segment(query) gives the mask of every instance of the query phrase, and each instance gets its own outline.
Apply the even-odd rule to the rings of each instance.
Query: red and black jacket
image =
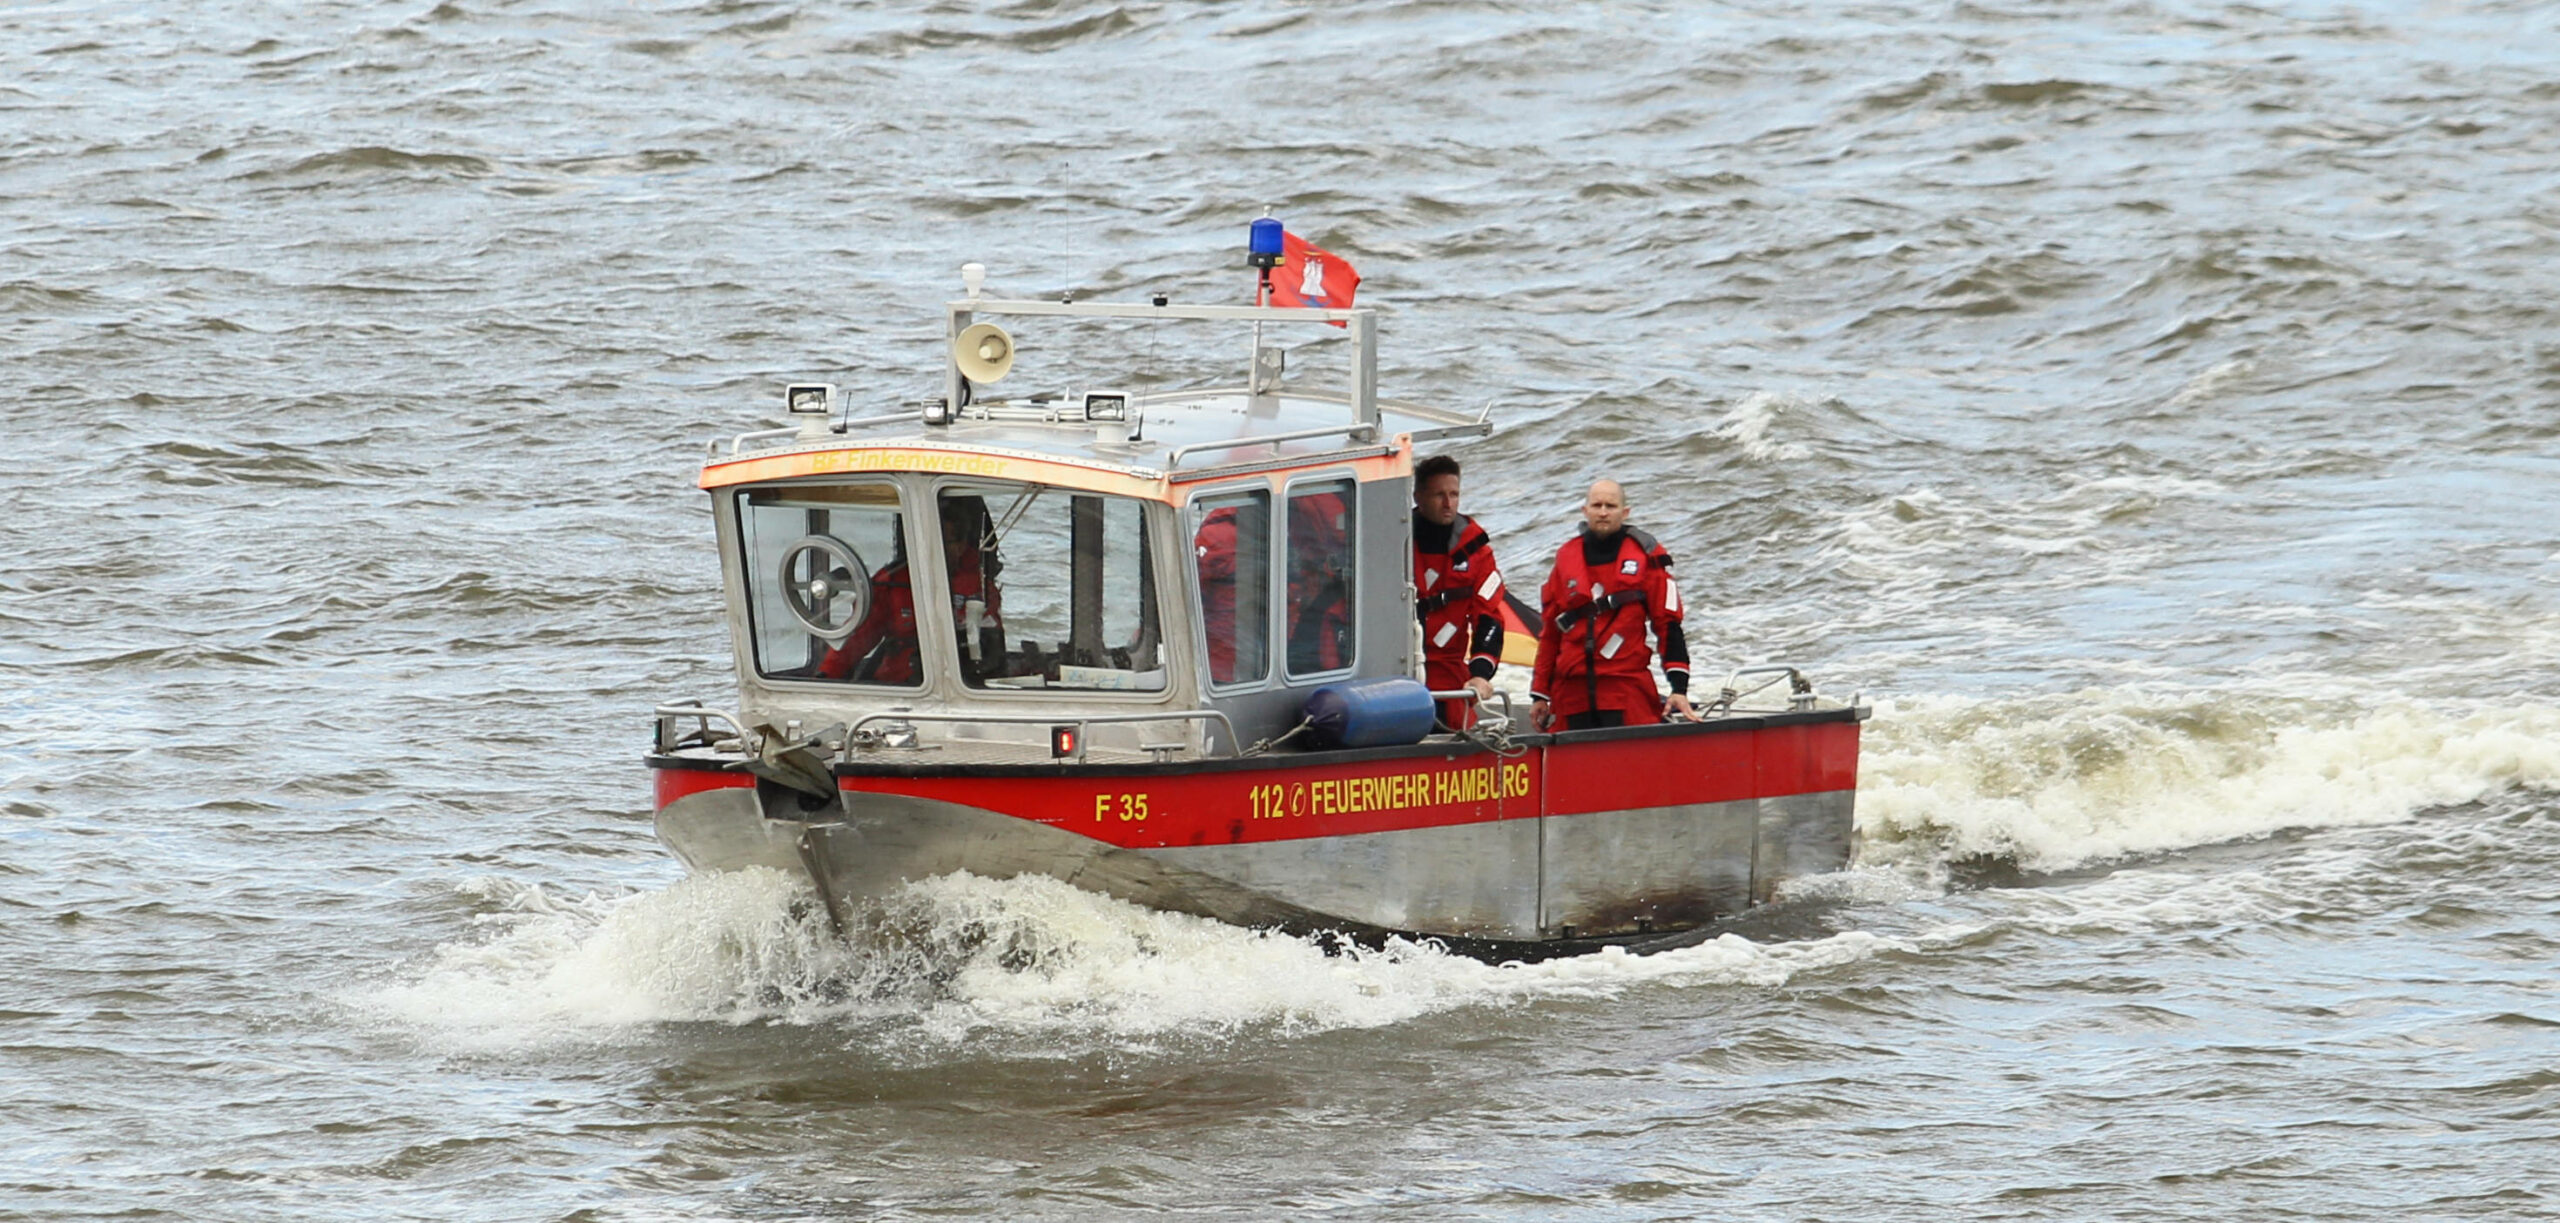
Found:
[[[826,678],[912,687],[922,681],[915,608],[908,566],[902,557],[872,574],[869,604],[865,617],[843,643],[828,650],[815,673]]]
[[[1671,574],[1672,558],[1650,534],[1630,525],[1612,537],[1594,537],[1587,530],[1563,545],[1541,593],[1542,625],[1531,695],[1543,701],[1562,680],[1584,676],[1648,676],[1655,655],[1646,640],[1648,626],[1659,645],[1663,670],[1674,694],[1686,694],[1689,662],[1678,590]]]
[[[844,643],[828,650],[815,672],[821,677],[900,686],[916,686],[923,680],[915,601],[909,566],[903,555],[872,575],[869,611]],[[973,546],[953,556],[950,576],[955,628],[960,624],[961,609],[967,599],[980,599],[986,604],[984,625],[1001,651],[1001,595],[992,578],[1002,565],[990,552]]]
[[[1435,690],[1455,690],[1471,678],[1492,679],[1500,656],[1503,632],[1499,610],[1504,589],[1486,531],[1462,513],[1445,529],[1417,516],[1414,526],[1414,576],[1417,594],[1417,614],[1423,629],[1426,683]]]

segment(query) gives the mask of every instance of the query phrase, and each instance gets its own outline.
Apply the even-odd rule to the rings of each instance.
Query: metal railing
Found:
[[[1432,690],[1429,694],[1434,701],[1451,700],[1470,700],[1481,709],[1489,700],[1468,687],[1450,690]],[[1513,718],[1513,708],[1510,693],[1498,690],[1492,695],[1499,700],[1501,707],[1500,717],[1508,724]]]
[[[800,436],[806,431],[802,426],[796,426],[750,431],[735,435],[730,439],[728,453],[733,456],[739,454],[748,443]]]
[[[1252,322],[1256,329],[1255,350],[1261,350],[1259,331],[1262,324],[1336,323],[1347,329],[1350,346],[1350,382],[1348,398],[1354,423],[1375,427],[1381,424],[1377,397],[1376,310],[1365,307],[1338,309],[1213,306],[1093,302],[1012,300],[973,295],[946,303],[946,344],[954,344],[977,315]],[[964,378],[955,356],[947,355],[944,368],[944,400],[955,405],[961,401]]]
[[[1075,715],[883,711],[864,715],[845,728],[836,752],[838,759],[849,761],[857,744],[882,745],[886,738],[876,731],[866,739],[862,728],[874,723],[912,724],[917,722],[1065,726],[1076,727],[1074,749],[1069,759],[1081,763],[1085,757],[1086,727],[1098,724],[1128,724],[1165,721],[1203,721],[1216,723],[1224,731],[1231,751],[1238,742],[1232,720],[1222,711],[1207,709]],[[671,752],[685,742],[676,735],[676,722],[689,718],[698,722],[705,745],[716,741],[709,736],[712,722],[726,723],[743,749],[752,750],[760,735],[747,729],[739,714],[699,705],[661,705],[652,710],[657,722],[656,746],[661,753]],[[1189,744],[1145,744],[1140,748],[1162,757]],[[817,739],[827,737],[836,728],[830,727],[817,732]]]
[[[752,737],[737,714],[698,705],[663,705],[655,707],[653,711],[657,726],[656,742],[657,750],[662,753],[672,752],[682,742],[674,735],[677,720],[690,718],[698,721],[706,743],[710,742],[711,723],[715,720],[725,723],[733,730],[742,745],[748,744]]]
[[[735,456],[743,452],[749,444],[793,438],[806,438],[812,441],[821,440],[827,436],[840,436],[853,430],[900,422],[914,423],[923,419],[920,411],[856,417],[823,426],[803,425],[743,432],[730,437],[728,455]],[[716,440],[709,445],[712,452],[717,454],[718,444]]]

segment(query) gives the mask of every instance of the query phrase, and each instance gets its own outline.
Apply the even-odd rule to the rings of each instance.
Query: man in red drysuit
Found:
[[[897,551],[890,563],[871,574],[869,600],[865,616],[843,643],[828,650],[816,670],[821,677],[911,687],[922,682],[911,574],[903,543],[903,532],[892,528]]]
[[[895,553],[891,562],[872,575],[870,603],[864,618],[841,645],[829,649],[816,670],[821,677],[912,687],[923,681],[913,583],[902,532],[893,530]],[[954,624],[965,634],[964,606],[971,601],[980,603],[981,652],[991,644],[999,661],[1002,656],[1001,594],[995,580],[1004,565],[995,550],[986,509],[981,498],[946,496],[942,504],[941,529],[954,609]],[[972,684],[981,683],[982,664],[964,640],[961,644],[964,672]]]
[[[1659,645],[1664,672],[1672,689],[1668,707],[1685,717],[1694,713],[1687,696],[1688,660],[1678,591],[1670,573],[1672,558],[1649,534],[1627,525],[1628,506],[1621,486],[1604,479],[1591,486],[1583,507],[1584,525],[1578,536],[1563,545],[1541,593],[1542,627],[1532,685],[1534,723],[1542,729],[1575,729],[1660,723],[1665,704],[1650,675],[1654,652],[1645,642],[1648,627]]]
[[[1504,632],[1498,610],[1504,589],[1486,531],[1460,512],[1460,464],[1443,454],[1422,461],[1414,467],[1414,578],[1424,642],[1424,680],[1431,690],[1445,692],[1465,688],[1489,699]],[[1438,702],[1438,718],[1449,729],[1473,726],[1477,708],[1473,701],[1453,699]]]

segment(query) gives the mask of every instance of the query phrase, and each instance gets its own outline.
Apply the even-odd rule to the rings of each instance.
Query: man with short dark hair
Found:
[[[1454,458],[1442,454],[1423,460],[1415,466],[1414,565],[1418,616],[1423,632],[1425,682],[1434,691],[1468,690],[1490,698],[1503,635],[1499,609],[1504,589],[1486,531],[1460,512],[1460,466]],[[1473,701],[1453,699],[1438,702],[1440,722],[1454,730],[1474,725],[1477,707]]]
[[[1648,630],[1659,643],[1664,672],[1672,690],[1668,707],[1685,717],[1695,713],[1687,697],[1688,661],[1678,590],[1670,575],[1672,557],[1647,533],[1628,525],[1629,507],[1622,487],[1605,478],[1591,486],[1583,506],[1584,524],[1577,537],[1564,543],[1542,592],[1542,628],[1532,684],[1533,720],[1540,729],[1577,729],[1661,723],[1665,703],[1652,678]]]

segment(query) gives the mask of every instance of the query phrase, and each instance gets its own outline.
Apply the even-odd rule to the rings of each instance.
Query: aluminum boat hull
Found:
[[[1245,926],[1439,938],[1492,954],[1540,954],[1695,929],[1766,900],[1784,879],[1838,870],[1850,860],[1860,710],[1833,710],[1527,738],[1503,755],[1467,742],[1171,764],[956,766],[858,762],[834,766],[842,804],[820,803],[702,755],[655,755],[658,836],[695,871],[767,866],[808,875],[841,911],[911,881],[962,870],[996,879],[1038,873],[1152,908],[1197,914]]]

